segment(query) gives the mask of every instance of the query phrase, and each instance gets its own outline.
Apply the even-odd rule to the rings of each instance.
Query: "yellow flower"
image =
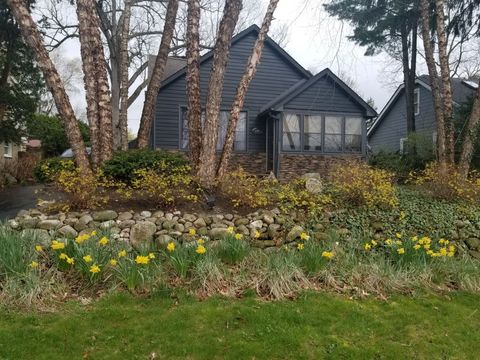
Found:
[[[93,265],[91,266],[89,271],[94,274],[99,273],[100,271],[100,267],[97,265]]]
[[[51,247],[53,250],[57,250],[64,249],[65,247],[65,243],[57,241],[58,240],[53,240],[51,246]]]
[[[206,253],[206,249],[203,245],[199,245],[196,250],[196,253],[200,254],[204,254]]]
[[[175,249],[175,243],[173,242],[169,242],[167,246],[167,250],[170,252],[173,252]]]
[[[401,255],[405,253],[405,249],[403,248],[399,248],[398,250],[397,248],[397,253]]]
[[[36,245],[35,248],[36,251],[39,252],[43,251],[43,247],[40,245]]]
[[[385,242],[385,244],[390,245],[392,244],[392,240],[390,239],[386,239]]]
[[[399,219],[400,217],[400,221],[401,220],[405,219],[406,215],[404,211],[401,211],[400,214]]]
[[[234,228],[230,226],[230,227],[227,228],[227,233],[229,234],[233,234],[234,232]]]
[[[92,236],[96,236],[97,232],[94,230],[93,230],[90,235]]]
[[[68,255],[64,253],[62,253],[58,256],[60,257],[58,258],[63,260],[68,258]]]
[[[453,252],[453,254],[456,250],[455,246],[454,245],[450,245],[448,249],[449,252]]]
[[[150,259],[155,259],[155,254],[153,253],[149,253],[148,256]]]
[[[425,244],[424,247],[425,250],[429,250],[431,246],[430,244]]]
[[[34,261],[33,261],[28,265],[32,268],[37,268],[39,266],[38,262]]]
[[[150,259],[148,256],[142,256],[138,255],[137,257],[136,255],[135,262],[138,264],[145,265],[149,263]]]
[[[310,237],[307,233],[303,232],[300,235],[300,239],[306,241],[310,239]]]
[[[417,242],[418,241],[418,237],[417,236],[413,236],[411,239],[412,242]]]
[[[113,259],[112,258],[109,262],[111,266],[116,266],[117,264],[117,260]]]
[[[240,240],[242,239],[243,235],[238,233],[236,234],[235,235],[235,239]]]
[[[122,250],[118,252],[118,257],[121,258],[126,256],[127,254],[126,250]]]
[[[89,255],[87,255],[83,257],[83,260],[87,263],[92,262],[93,260],[91,256]]]
[[[84,234],[77,236],[75,240],[76,243],[81,244],[90,238],[90,235],[88,234]]]
[[[402,234],[400,233],[396,233],[396,237],[399,239],[403,238],[402,237]]]
[[[417,244],[416,245],[415,244],[413,248],[416,250],[419,250],[421,247],[421,245]]]
[[[441,247],[443,248],[440,248],[439,252],[441,256],[446,256],[447,254],[447,249],[445,247]]]
[[[431,255],[434,254],[433,250],[429,250],[425,253],[427,253],[427,255]]]
[[[372,246],[376,246],[378,244],[377,241],[373,240],[371,240],[371,242]]]
[[[402,245],[402,241],[400,240],[396,240],[395,243],[397,245]]]
[[[324,257],[328,259],[334,258],[332,257],[334,256],[333,252],[329,252],[326,251],[322,252],[322,257]]]
[[[256,239],[260,238],[261,234],[258,230],[255,230],[254,237]]]
[[[368,243],[367,242],[364,246],[364,249],[367,251],[371,250],[371,245]]]
[[[104,237],[103,237],[99,240],[98,244],[103,246],[107,245],[109,241],[108,238]]]
[[[194,228],[190,228],[189,231],[189,235],[194,236],[196,235],[196,230]]]
[[[303,243],[299,243],[298,245],[297,243],[297,249],[300,250],[304,250],[304,244]]]
[[[74,258],[68,257],[66,260],[67,263],[71,265],[75,264],[74,263]]]

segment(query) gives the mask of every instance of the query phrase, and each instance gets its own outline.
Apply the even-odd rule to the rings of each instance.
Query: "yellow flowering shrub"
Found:
[[[139,190],[158,205],[172,205],[182,201],[189,201],[194,202],[198,200],[197,189],[196,189],[190,166],[186,165],[167,169],[167,164],[164,162],[158,165],[157,169],[153,170],[149,169],[141,169],[135,171],[135,177],[132,183],[133,188]]]
[[[428,192],[431,196],[442,199],[453,201],[460,199],[470,202],[476,202],[480,201],[480,176],[476,173],[472,172],[467,178],[461,175],[456,166],[450,164],[445,171],[441,171],[438,163],[429,163],[424,170],[418,173],[411,173],[409,177],[409,182],[419,186]]]
[[[241,207],[258,208],[267,206],[270,202],[268,194],[268,189],[272,186],[273,182],[269,180],[259,178],[248,173],[242,168],[238,168],[237,170],[225,174],[218,182],[218,187],[221,194],[227,198],[228,198],[234,207]]]
[[[305,186],[306,180],[301,178],[290,181],[290,182],[280,185],[275,193],[276,201],[279,207],[283,212],[287,213],[293,210],[302,210],[307,211],[310,213],[321,211],[324,207],[326,205],[332,204],[332,197],[327,193],[313,194],[307,190]]]
[[[390,208],[398,205],[398,200],[393,181],[394,175],[388,171],[374,168],[363,162],[357,161],[352,161],[340,164],[336,166],[331,170],[330,177],[333,184],[335,192],[341,197],[343,201],[359,205],[365,205],[368,207],[383,207]]]

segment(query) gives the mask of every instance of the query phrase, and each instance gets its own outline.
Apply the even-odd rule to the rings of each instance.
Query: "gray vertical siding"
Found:
[[[387,114],[385,114],[383,120],[369,137],[368,142],[373,151],[377,152],[381,150],[394,152],[400,150],[400,139],[407,137],[406,110],[406,101],[405,92],[402,91],[395,102],[392,106]],[[435,129],[435,121],[433,99],[431,92],[422,86],[417,86],[420,92],[420,112],[415,118],[416,131],[431,135]]]
[[[247,151],[254,152],[265,152],[266,125],[264,120],[257,119],[258,112],[264,105],[300,80],[305,78],[305,75],[282,57],[278,53],[273,47],[266,43],[258,70],[251,84],[245,100],[244,110],[248,112],[247,139]],[[186,82],[185,75],[182,76],[161,88],[158,95],[156,105],[156,115],[154,125],[154,147],[164,149],[179,149],[180,126],[179,109],[186,104]],[[227,68],[223,90],[222,109],[230,109],[236,92],[236,88],[243,73],[245,66],[257,36],[251,33],[232,45],[229,62]],[[201,84],[202,102],[204,105],[208,86],[208,80],[212,64],[211,58],[201,64]],[[253,127],[262,130],[262,134],[252,134]]]

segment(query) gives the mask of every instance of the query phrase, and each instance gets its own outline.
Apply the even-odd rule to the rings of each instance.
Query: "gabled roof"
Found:
[[[281,94],[276,98],[263,107],[259,114],[261,114],[271,110],[274,111],[282,111],[283,106],[302,93],[321,79],[327,76],[331,78],[342,90],[346,92],[349,97],[365,109],[366,116],[371,118],[377,116],[377,112],[367,103],[353,90],[338,77],[328,68],[327,68],[322,71],[308,80],[302,80],[298,82],[285,92]]]
[[[312,75],[309,71],[304,68],[292,57],[281,47],[273,40],[268,36],[265,38],[265,43],[271,46],[278,54],[303,75],[307,79],[312,77]],[[247,36],[253,33],[258,35],[260,28],[256,25],[252,25],[234,36],[231,41],[231,46],[243,39]],[[161,87],[164,87],[173,82],[180,77],[186,73],[186,65],[182,68],[174,73],[163,81]],[[212,50],[200,57],[200,65],[206,61],[213,57],[214,51]]]
[[[474,92],[478,86],[476,83],[459,78],[453,78],[451,79],[453,98],[454,104],[458,106],[468,100],[468,99]],[[398,99],[404,89],[404,84],[401,84],[394,93],[385,106],[367,133],[367,136],[372,135],[381,123],[386,115],[390,112],[391,109]],[[421,86],[431,92],[430,81],[429,75],[422,75],[416,78],[416,85]]]

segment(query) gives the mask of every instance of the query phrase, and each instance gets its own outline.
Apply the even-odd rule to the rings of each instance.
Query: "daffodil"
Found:
[[[300,250],[304,250],[304,244],[303,243],[299,243],[298,245],[297,243],[297,249]]]
[[[87,256],[83,256],[83,260],[87,263],[89,263],[93,261],[92,257],[90,256],[92,255],[85,255]]]
[[[441,256],[447,256],[447,248],[443,247],[441,248],[440,248],[439,252]]]
[[[204,254],[206,253],[206,249],[203,245],[199,245],[196,250],[196,253],[200,254]]]
[[[118,252],[118,256],[119,258],[126,257],[127,253],[126,250],[122,250]]]
[[[367,251],[371,250],[372,247],[370,243],[366,243],[364,246],[364,249]]]
[[[40,245],[36,245],[35,248],[36,251],[39,252],[43,251],[43,247]]]
[[[150,259],[155,259],[155,254],[153,253],[149,253],[148,256]]]
[[[322,257],[329,259],[332,259],[334,255],[333,252],[324,251],[323,253],[322,251]]]
[[[58,240],[53,240],[51,246],[52,249],[55,250],[60,250],[65,248],[65,243],[57,241]]]
[[[417,244],[412,247],[416,250],[419,250],[421,247],[421,245]]]
[[[235,239],[240,240],[243,238],[243,235],[239,233],[236,233],[235,235]]]
[[[304,241],[308,241],[310,238],[310,237],[306,232],[302,232],[300,235],[300,239]]]
[[[402,238],[402,234],[401,233],[397,233],[395,234],[396,238],[401,239]]]
[[[371,240],[372,247],[373,246],[377,246],[378,245],[377,241],[373,240]]]
[[[75,240],[76,243],[81,244],[90,238],[90,235],[88,234],[82,234],[78,236],[77,236]]]
[[[261,234],[258,230],[255,230],[254,234],[254,238],[256,239],[260,238]]]
[[[402,245],[402,241],[400,240],[396,240],[395,243],[397,245]]]
[[[230,226],[230,227],[227,228],[227,233],[229,234],[233,234],[234,232],[234,228]]]
[[[169,252],[173,252],[175,249],[175,243],[173,242],[169,242],[167,245],[167,249]]]
[[[385,240],[385,244],[390,245],[392,244],[392,240],[388,238],[388,239]]]
[[[103,237],[99,240],[98,244],[103,246],[107,245],[109,241],[108,238],[104,237]]]
[[[67,263],[71,265],[75,264],[74,263],[74,258],[68,257],[66,260]]]
[[[412,242],[417,242],[418,241],[418,237],[417,236],[413,236],[411,239]]]
[[[111,259],[109,262],[111,266],[116,266],[117,264],[118,263],[116,259]]]
[[[149,263],[150,259],[148,256],[143,256],[139,255],[135,257],[135,262],[140,265],[145,265]]]
[[[93,265],[91,266],[89,271],[94,274],[99,273],[101,270],[99,266],[97,265]]]
[[[201,238],[197,240],[197,244],[202,245],[205,243],[205,240]]]
[[[90,235],[92,236],[96,236],[97,234],[96,230],[93,230]]]
[[[64,260],[68,258],[68,255],[66,253],[62,253],[59,255],[59,259]]]
[[[405,253],[405,249],[403,248],[399,248],[398,250],[397,248],[397,253],[401,255],[403,255]]]
[[[28,265],[32,268],[37,268],[39,265],[39,263],[35,261],[33,261]]]
[[[189,231],[189,235],[194,236],[196,235],[196,230],[194,228],[190,228]]]

